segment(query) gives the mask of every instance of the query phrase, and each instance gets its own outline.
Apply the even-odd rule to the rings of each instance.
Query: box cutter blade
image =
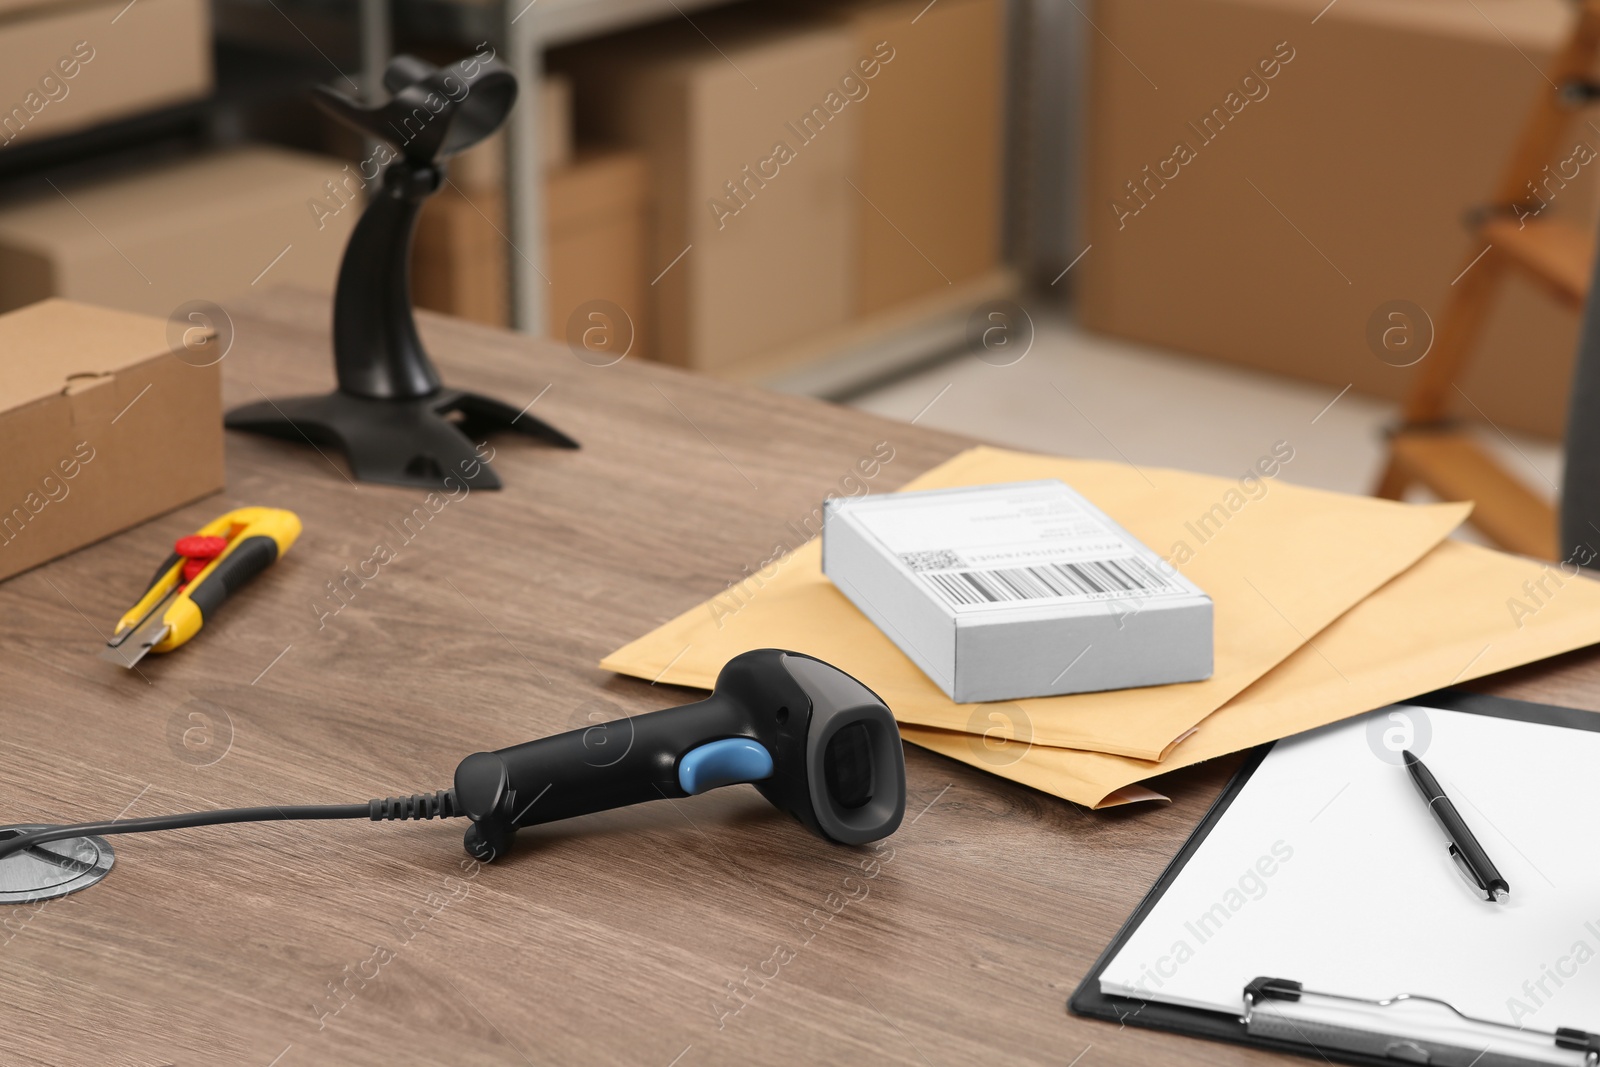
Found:
[[[165,612],[179,594],[179,589],[173,588],[135,625],[126,629],[120,629],[107,643],[101,654],[101,658],[131,669],[157,644],[164,640],[172,631],[171,627],[165,620]]]
[[[208,556],[194,556],[175,551],[163,562],[138,602],[120,619],[101,656],[105,659],[131,669],[149,652],[169,652],[190,640],[231,594],[286,553],[301,531],[300,519],[291,511],[261,507],[247,507],[228,512],[202,527],[193,537],[180,540],[179,546],[209,540],[213,549],[220,540],[221,548]],[[191,576],[185,579],[186,564]]]

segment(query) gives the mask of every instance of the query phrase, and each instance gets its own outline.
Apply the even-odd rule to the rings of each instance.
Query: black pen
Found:
[[[1404,750],[1403,759],[1415,785],[1449,840],[1449,853],[1469,883],[1490,902],[1504,901],[1509,895],[1509,887],[1428,768],[1410,750]]]

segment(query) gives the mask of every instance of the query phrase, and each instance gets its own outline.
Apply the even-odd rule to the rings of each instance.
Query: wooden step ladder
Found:
[[[1472,523],[1506,550],[1539,558],[1559,558],[1556,509],[1506,471],[1450,413],[1456,382],[1484,326],[1492,297],[1509,271],[1518,270],[1535,280],[1560,304],[1581,311],[1588,295],[1595,254],[1595,237],[1565,222],[1535,217],[1527,191],[1548,163],[1565,156],[1563,139],[1578,108],[1600,98],[1592,73],[1600,45],[1600,0],[1581,0],[1572,33],[1545,73],[1547,81],[1495,191],[1493,201],[1473,228],[1487,249],[1473,245],[1441,315],[1432,347],[1404,404],[1400,426],[1391,435],[1389,461],[1376,495],[1399,500],[1411,485],[1422,485],[1445,500],[1476,500]]]

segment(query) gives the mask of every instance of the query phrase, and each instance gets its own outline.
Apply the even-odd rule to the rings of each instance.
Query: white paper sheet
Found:
[[[1101,974],[1103,992],[1238,1014],[1243,986],[1259,975],[1300,981],[1307,989],[1377,999],[1408,992],[1443,998],[1468,1015],[1542,1031],[1600,1026],[1600,733],[1413,706],[1396,706],[1280,742],[1263,762],[1147,917]],[[1512,888],[1509,901],[1494,905],[1473,894],[1448,856],[1446,839],[1414,788],[1397,749],[1415,750],[1436,776]],[[1436,1035],[1453,1023],[1429,1020],[1415,1036]],[[1573,1062],[1570,1052],[1550,1062]]]

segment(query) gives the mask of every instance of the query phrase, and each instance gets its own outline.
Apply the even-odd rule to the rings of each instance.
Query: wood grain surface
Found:
[[[523,831],[509,859],[477,868],[460,848],[464,823],[315,823],[203,829],[115,839],[118,864],[104,883],[73,897],[0,912],[0,1065],[28,1065],[765,1064],[1235,1064],[1267,1062],[1267,1054],[1069,1017],[1063,1002],[1199,818],[1235,765],[1228,759],[1158,780],[1175,802],[1097,814],[911,748],[907,823],[882,847],[830,847],[743,787]],[[6,821],[63,822],[271,802],[345,802],[444,787],[465,754],[698,697],[599,671],[599,657],[757,567],[881,440],[895,452],[870,485],[886,491],[962,449],[969,441],[844,409],[641,365],[589,366],[558,346],[432,317],[423,331],[447,381],[525,404],[584,443],[573,453],[503,436],[492,442],[506,487],[427,507],[423,492],[350,483],[340,460],[306,447],[229,434],[228,491],[0,584],[0,692],[5,714],[0,794]],[[306,522],[300,543],[187,647],[126,672],[95,657],[101,640],[178,535],[245,503],[294,508]],[[236,339],[224,367],[228,404],[331,387],[327,304],[318,298],[280,292],[234,312]],[[1486,683],[1505,694],[1600,709],[1600,660],[1588,653]],[[383,544],[394,554],[369,580],[345,582]]]

